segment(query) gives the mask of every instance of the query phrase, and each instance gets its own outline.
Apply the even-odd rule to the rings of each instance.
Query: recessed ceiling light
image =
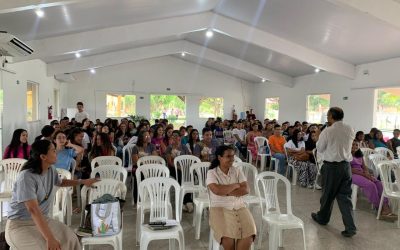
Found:
[[[315,70],[315,73],[319,73],[320,71],[320,69],[319,68],[315,68],[314,72]]]
[[[81,56],[82,55],[78,52],[75,53],[76,58],[80,58]]]
[[[181,56],[184,57],[186,55],[185,52],[181,52]]]
[[[35,12],[38,17],[41,18],[44,16],[44,11],[41,9],[36,9]]]
[[[212,29],[208,29],[210,30],[207,30],[205,34],[207,38],[211,38],[214,34],[213,30]]]
[[[267,81],[265,80],[267,79],[263,78],[261,80],[263,83]]]
[[[90,73],[93,74],[97,73],[96,72],[96,71],[93,67],[91,70],[90,68]]]

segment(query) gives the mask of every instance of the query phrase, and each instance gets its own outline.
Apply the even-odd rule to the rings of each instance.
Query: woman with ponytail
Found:
[[[64,187],[73,186],[83,184],[90,187],[97,179],[75,180],[60,179],[58,174],[53,164],[57,161],[57,157],[55,147],[49,140],[40,140],[33,143],[31,151],[30,157],[23,167],[14,184],[5,232],[6,242],[10,245],[12,249],[33,250],[48,249],[60,250],[62,249],[77,250],[81,249],[78,238],[73,231],[66,225],[49,217],[50,206],[53,206],[53,201],[55,190],[55,186]]]
[[[223,145],[217,148],[215,153],[215,157],[211,164],[207,175],[207,179],[206,183],[209,190],[210,198],[210,213],[209,222],[214,234],[214,238],[222,245],[225,250],[241,249],[242,250],[250,249],[251,245],[255,238],[256,234],[256,226],[253,218],[249,210],[247,209],[242,197],[249,193],[249,187],[243,172],[238,168],[233,167],[235,151],[232,147]]]

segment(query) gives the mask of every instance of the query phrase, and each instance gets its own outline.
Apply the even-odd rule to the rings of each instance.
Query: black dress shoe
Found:
[[[321,225],[327,225],[327,223],[324,223],[319,220],[317,214],[315,213],[311,213],[311,216],[314,221]]]
[[[357,233],[354,231],[345,231],[347,230],[341,232],[341,234],[345,237],[351,237],[355,235]]]

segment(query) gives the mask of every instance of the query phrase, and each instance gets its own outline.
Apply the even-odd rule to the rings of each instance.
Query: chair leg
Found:
[[[278,234],[276,227],[270,225],[269,230],[269,250],[277,250],[278,248],[277,240]]]
[[[140,242],[140,250],[147,250],[148,248],[149,241],[148,237],[141,237]]]
[[[264,222],[262,219],[261,223],[258,240],[258,247],[256,248],[261,249],[262,245],[262,237],[264,233]]]
[[[141,235],[140,234],[140,227],[142,223],[141,218],[141,212],[142,214],[141,209],[142,209],[140,205],[139,204],[137,208],[136,225],[136,245],[138,246],[139,244]]]
[[[202,218],[203,209],[203,205],[201,202],[198,207],[198,209],[196,209],[196,215],[195,232],[195,239],[200,239],[200,233]]]
[[[3,202],[0,202],[0,222],[2,222],[3,214]]]
[[[352,194],[351,198],[353,207],[353,210],[356,210],[357,196],[358,190],[358,186],[353,184],[352,185]]]
[[[304,250],[306,250],[306,240],[304,226],[302,228],[303,240]]]
[[[377,214],[377,218],[375,218],[379,220],[380,218],[380,216],[382,208],[384,197],[384,193],[382,193],[379,206]]]
[[[193,215],[192,226],[195,227],[196,223],[196,217],[198,206],[198,204],[196,203],[194,203]]]
[[[175,250],[176,248],[175,239],[169,239],[169,250]]]
[[[297,179],[297,174],[298,174],[295,168],[293,166],[292,171],[293,169],[292,181],[292,185],[296,185]]]
[[[283,231],[284,230],[280,229],[278,231],[278,237],[279,235],[278,240],[278,245],[279,247],[283,247]]]

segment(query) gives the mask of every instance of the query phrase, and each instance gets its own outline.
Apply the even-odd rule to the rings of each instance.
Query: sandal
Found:
[[[396,221],[398,218],[398,216],[394,214],[390,213],[389,214],[383,215],[381,213],[380,217],[380,221],[381,220],[392,222]]]

